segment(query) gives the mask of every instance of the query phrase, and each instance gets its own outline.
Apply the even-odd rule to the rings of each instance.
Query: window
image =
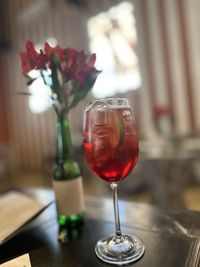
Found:
[[[97,53],[97,58],[96,67],[102,71],[97,80],[92,91],[94,96],[98,98],[111,96],[117,93],[122,93],[130,90],[134,90],[139,88],[141,84],[141,78],[138,65],[138,60],[136,52],[136,47],[137,39],[133,4],[129,2],[124,2],[111,8],[106,12],[101,13],[96,16],[89,19],[88,24],[88,30],[90,41],[90,51]]]

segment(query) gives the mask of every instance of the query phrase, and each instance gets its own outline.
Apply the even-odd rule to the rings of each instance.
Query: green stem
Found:
[[[43,70],[40,70],[40,73],[42,78],[45,85],[47,85],[43,72]]]
[[[52,56],[51,68],[52,72],[52,89],[53,91],[57,96],[59,103],[62,104],[62,89],[58,79],[57,70],[57,65],[55,61],[56,61],[55,56]]]

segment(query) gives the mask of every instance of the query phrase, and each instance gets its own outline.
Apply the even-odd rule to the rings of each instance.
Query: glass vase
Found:
[[[78,233],[78,231],[83,223],[84,219],[84,209],[83,190],[81,172],[79,166],[74,158],[73,152],[73,148],[70,131],[69,122],[67,115],[57,115],[57,149],[56,160],[55,165],[53,171],[53,186],[55,194],[57,212],[59,231],[58,240],[64,241],[70,237],[68,236],[75,237]]]

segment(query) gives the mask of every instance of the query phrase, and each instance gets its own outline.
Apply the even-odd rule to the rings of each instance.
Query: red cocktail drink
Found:
[[[119,108],[115,108],[102,110],[100,109],[85,112],[85,128],[83,140],[84,151],[86,159],[90,167],[96,175],[105,180],[111,182],[116,182],[125,178],[130,172],[137,162],[139,149],[138,148],[138,140],[135,128],[132,112],[130,108],[123,107]]]
[[[130,172],[137,162],[139,150],[138,146],[138,142],[133,115],[128,100],[124,98],[109,98],[105,99],[101,99],[90,102],[86,105],[84,116],[83,144],[86,160],[91,170],[99,177],[109,182],[113,195],[115,223],[116,230],[114,235],[104,237],[98,241],[95,247],[95,254],[103,261],[112,264],[121,265],[128,264],[137,260],[144,254],[145,248],[141,240],[135,236],[131,235],[125,235],[121,233],[118,207],[117,192],[118,182],[125,178]]]

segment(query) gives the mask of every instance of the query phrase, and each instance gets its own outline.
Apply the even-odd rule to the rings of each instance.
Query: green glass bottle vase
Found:
[[[57,211],[58,218],[58,222],[60,231],[74,229],[79,228],[83,224],[84,220],[84,209],[83,190],[81,172],[79,167],[73,156],[73,147],[70,132],[68,116],[64,115],[57,115],[57,153],[56,162],[55,166],[53,170],[53,186],[55,194]]]

